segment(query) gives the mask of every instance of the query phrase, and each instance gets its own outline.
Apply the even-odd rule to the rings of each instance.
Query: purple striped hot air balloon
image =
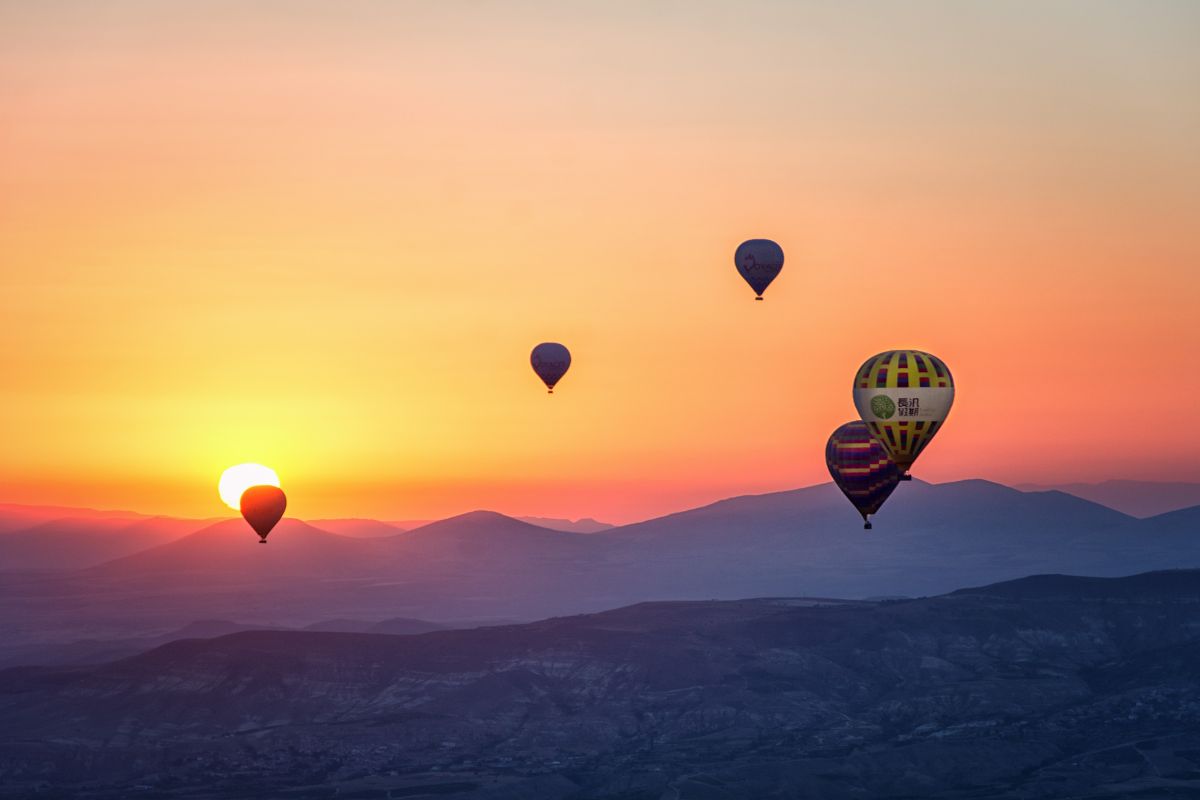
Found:
[[[865,530],[873,528],[868,515],[875,514],[900,482],[900,470],[879,441],[874,437],[865,423],[859,420],[843,424],[830,435],[826,448],[826,462],[833,480],[862,516]]]

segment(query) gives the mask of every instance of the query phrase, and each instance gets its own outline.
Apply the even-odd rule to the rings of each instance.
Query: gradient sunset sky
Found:
[[[1011,483],[1200,477],[1200,187],[1200,2],[817,3],[783,2],[64,2],[0,2],[0,500],[224,516],[215,481],[226,465],[257,460],[279,471],[294,515],[428,518],[477,509],[626,521],[734,495],[828,481],[822,450],[830,430],[855,417],[850,382],[859,363],[880,350],[912,346],[941,356],[959,386],[954,412],[912,473],[931,482],[978,476]],[[731,262],[735,245],[749,237],[773,237],[788,254],[783,273],[758,304]],[[546,339],[568,344],[576,363],[550,398],[528,366],[530,347]]]

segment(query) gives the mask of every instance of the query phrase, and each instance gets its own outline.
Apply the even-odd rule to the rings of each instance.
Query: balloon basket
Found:
[[[764,298],[760,295],[761,296],[756,296],[755,300],[758,301],[762,301],[763,299]]]
[[[865,522],[863,528],[864,526],[864,530],[872,530],[872,526],[873,527],[871,522]]]

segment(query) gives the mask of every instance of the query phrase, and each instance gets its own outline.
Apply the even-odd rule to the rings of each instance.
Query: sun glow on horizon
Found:
[[[222,501],[232,509],[240,511],[240,502],[242,494],[249,488],[253,486],[268,485],[280,487],[280,481],[275,471],[263,465],[255,463],[244,463],[227,468],[221,475],[218,485],[218,491]]]
[[[1200,427],[1170,423],[1200,392],[1200,370],[1183,368],[1200,348],[1200,236],[1200,91],[1200,3],[985,3],[881,4],[793,3],[600,4],[414,3],[274,3],[114,2],[0,3],[0,175],[0,320],[0,500],[201,518],[220,510],[211,478],[247,458],[271,460],[288,476],[289,514],[302,518],[440,519],[480,506],[508,514],[634,522],[736,496],[828,482],[825,446],[833,430],[857,417],[850,382],[864,359],[891,348],[918,348],[942,358],[959,386],[953,412],[912,473],[933,482],[974,478],[1046,485],[1109,480],[1200,481]],[[736,270],[737,246],[752,237],[773,239],[786,256],[761,303]],[[574,361],[552,403],[530,366],[531,348],[550,340],[567,346]],[[757,58],[730,58],[731,42],[754,42]],[[1125,388],[1083,390],[1109,374]],[[1168,441],[1146,433],[1157,422],[1172,431]]]

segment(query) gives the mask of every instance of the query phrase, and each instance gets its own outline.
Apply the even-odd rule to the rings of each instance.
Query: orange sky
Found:
[[[279,471],[294,515],[425,518],[486,506],[503,512],[630,520],[736,494],[826,481],[822,447],[830,430],[854,416],[850,386],[855,367],[878,350],[909,346],[936,352],[955,372],[959,397],[946,427],[913,470],[919,478],[1051,482],[1127,477],[1200,481],[1200,427],[1182,424],[1200,405],[1200,147],[1200,6],[1188,3],[714,3],[60,2],[0,6],[0,498],[207,516],[226,513],[214,488],[224,466],[255,459]],[[788,253],[784,272],[758,304],[732,268],[734,246],[747,237],[774,237]],[[528,369],[528,349],[546,338],[567,343],[576,363],[551,398]]]

